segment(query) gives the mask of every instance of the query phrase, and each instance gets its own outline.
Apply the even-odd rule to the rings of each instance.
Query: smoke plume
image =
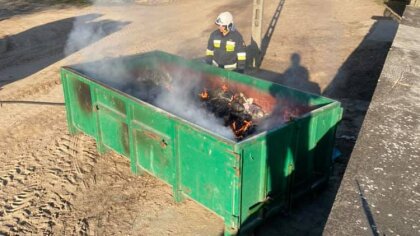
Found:
[[[191,122],[218,134],[226,138],[234,140],[234,136],[231,129],[223,125],[223,120],[216,118],[213,114],[208,112],[207,110],[200,106],[198,93],[202,89],[200,85],[201,79],[199,76],[194,78],[182,79],[184,77],[182,71],[174,74],[174,79],[168,92],[160,94],[155,101],[156,105]]]
[[[124,29],[122,28],[130,22],[122,22],[105,19],[103,15],[95,13],[78,17],[74,22],[72,30],[68,38],[64,53],[67,55],[77,53],[77,64],[73,68],[92,78],[156,106],[229,139],[234,139],[234,136],[229,127],[223,126],[223,122],[208,112],[198,104],[198,93],[194,94],[200,82],[199,76],[193,78],[185,73],[181,67],[175,71],[171,70],[170,75],[166,71],[159,69],[159,64],[150,66],[158,69],[153,72],[147,68],[142,68],[144,72],[137,74],[133,72],[133,68],[130,66],[133,62],[125,58],[107,59],[107,55],[103,55],[101,41],[109,35]],[[93,9],[98,6],[104,7],[103,5],[105,1],[93,1]],[[131,3],[124,4],[119,1],[118,6],[120,8],[124,6],[131,7]],[[120,40],[119,45],[124,45],[124,38],[112,37],[116,40]],[[124,16],[125,19],[130,18],[130,16]],[[94,57],[95,62],[88,62],[93,60]],[[134,19],[140,16],[133,16]],[[106,42],[110,43],[115,44],[115,42]]]

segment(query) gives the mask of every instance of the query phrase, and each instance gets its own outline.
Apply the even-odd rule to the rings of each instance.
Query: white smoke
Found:
[[[231,129],[223,125],[223,120],[215,117],[215,115],[209,112],[199,104],[199,97],[198,92],[201,90],[200,83],[201,78],[197,77],[193,78],[185,78],[183,73],[180,71],[174,75],[169,92],[161,93],[155,101],[157,106],[162,108],[189,121],[209,130],[229,139],[234,140],[234,135]]]
[[[67,56],[105,37],[106,33],[102,27],[95,27],[95,24],[93,22],[94,19],[100,16],[99,14],[89,14],[91,15],[77,17],[73,23],[73,28],[68,37],[64,51],[65,55]]]
[[[122,29],[126,25],[130,22],[121,22],[109,20],[91,21],[85,21],[93,16],[91,15],[86,15],[88,16],[77,17],[74,22],[74,26],[69,36],[63,53],[67,56],[85,48],[89,50],[79,52],[77,56],[79,61],[89,61],[93,56],[96,59],[102,58],[107,56],[103,50],[107,49],[107,45],[101,43],[100,41],[109,35],[118,31]]]
[[[217,118],[200,106],[198,92],[195,97],[192,93],[197,89],[201,79],[197,77],[192,78],[180,68],[175,73],[171,71],[170,90],[158,88],[165,85],[162,81],[162,74],[167,73],[157,64],[150,67],[156,68],[159,73],[146,74],[145,78],[136,78],[136,74],[131,72],[130,61],[124,58],[108,59],[102,49],[101,40],[109,35],[123,29],[128,22],[119,22],[106,19],[100,14],[89,14],[76,18],[73,24],[73,28],[68,38],[64,52],[66,56],[73,54],[77,54],[75,57],[77,65],[73,67],[92,78],[102,82],[112,87],[139,98],[202,127],[223,137],[234,140],[234,135],[230,128],[223,126],[223,120]],[[123,1],[102,1],[98,0],[93,2],[92,10],[95,11],[95,7],[99,6],[104,7],[103,3],[118,2],[119,9],[125,6],[130,8],[132,3],[124,4]],[[124,37],[113,37],[113,40],[119,40],[118,45],[124,45]],[[132,17],[133,20],[140,18],[137,15]],[[123,19],[130,19],[130,16],[125,15]],[[140,68],[146,70],[151,68]],[[113,41],[108,43],[117,43]],[[152,84],[155,86],[146,86]],[[94,60],[95,62],[88,63]]]
[[[123,44],[124,38],[115,36],[111,42],[103,42],[104,39],[121,30],[132,21],[118,21],[109,19],[101,13],[99,6],[105,7],[107,3],[117,1],[101,0],[89,0],[90,4],[88,11],[89,13],[76,17],[73,23],[73,27],[68,36],[64,50],[64,53],[67,57],[68,64],[73,64],[75,69],[80,70],[101,81],[111,86],[115,86],[119,90],[124,84],[121,78],[128,78],[128,73],[126,66],[122,60],[109,60],[109,55],[103,50],[113,46],[108,43],[119,43]],[[119,3],[118,7],[129,7],[129,4]],[[126,19],[134,19],[134,17],[127,16]]]

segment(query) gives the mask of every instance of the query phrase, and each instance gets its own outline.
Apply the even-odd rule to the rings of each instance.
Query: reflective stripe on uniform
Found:
[[[215,48],[220,48],[221,42],[221,40],[213,40],[213,44]]]
[[[231,52],[235,51],[235,45],[236,43],[232,41],[227,41],[226,44],[226,50],[227,52]]]
[[[240,52],[242,53],[237,53],[237,59],[240,60],[246,60],[246,53],[244,52]]]
[[[238,68],[237,67],[237,63],[233,63],[235,64],[228,65],[224,65],[223,68],[226,69],[230,70]],[[219,65],[216,61],[212,60],[212,64],[217,67],[219,67]]]
[[[214,55],[214,51],[207,49],[206,51],[206,55],[209,56],[213,56]]]
[[[236,69],[237,67],[237,63],[234,64],[229,65],[225,65],[224,68],[225,69]]]

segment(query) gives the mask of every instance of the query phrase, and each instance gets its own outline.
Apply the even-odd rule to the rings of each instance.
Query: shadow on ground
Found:
[[[42,11],[49,9],[59,9],[68,7],[73,6],[77,6],[82,7],[88,5],[88,1],[80,0],[41,0],[37,1],[23,0],[8,1],[4,0],[0,0],[0,21],[9,19],[9,18],[22,15],[26,15]]]
[[[389,18],[381,17],[372,17],[375,21],[368,34],[342,65],[337,72],[334,78],[322,94],[323,95],[341,101],[344,109],[344,117],[337,131],[336,147],[342,152],[342,156],[335,161],[333,173],[326,191],[317,192],[294,201],[291,209],[288,213],[271,218],[256,230],[255,235],[322,235],[326,223],[342,179],[345,170],[374,91],[388,52],[399,25]],[[300,64],[300,54],[292,54],[290,67],[282,73],[261,70],[250,74],[254,76],[272,81],[314,93],[320,93],[319,86],[310,81],[306,68]]]
[[[102,15],[98,14],[88,14],[83,16],[67,18],[32,28],[18,34],[10,36],[0,39],[0,87],[12,82],[22,79],[62,59],[66,56],[91,44],[110,34],[117,32],[130,22],[124,22],[109,20],[96,20]],[[73,31],[73,37],[77,37],[80,39],[77,43],[76,47],[67,44],[70,35]],[[67,47],[66,54],[64,52]]]
[[[300,54],[296,53],[290,54],[290,63],[287,69],[283,73],[279,73],[267,70],[261,70],[263,69],[251,71],[248,74],[252,76],[273,82],[281,84],[285,86],[316,94],[321,94],[320,87],[317,83],[311,81],[309,72],[307,68],[303,65],[301,63],[302,58]]]

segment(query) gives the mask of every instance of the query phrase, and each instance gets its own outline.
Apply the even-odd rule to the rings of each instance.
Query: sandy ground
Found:
[[[11,235],[36,234],[61,235],[219,235],[223,230],[223,221],[192,201],[176,204],[172,201],[171,188],[149,176],[136,176],[130,173],[128,159],[112,153],[101,156],[97,154],[94,140],[82,135],[70,136],[67,131],[63,96],[58,71],[61,66],[86,60],[145,52],[157,49],[191,58],[202,58],[210,32],[215,29],[212,21],[219,12],[229,10],[233,12],[239,30],[249,45],[252,1],[201,1],[183,0],[145,5],[140,1],[127,7],[116,4],[109,6],[79,6],[39,4],[17,1],[10,2],[1,0],[0,8],[0,161],[0,234]],[[259,77],[339,99],[345,107],[345,116],[337,135],[337,145],[344,154],[336,164],[330,186],[321,196],[304,200],[287,216],[276,217],[257,230],[257,235],[290,234],[304,233],[321,234],[356,137],[376,84],[395,26],[385,19],[372,17],[382,15],[383,8],[377,0],[359,0],[349,1],[329,0],[316,2],[308,0],[290,1],[266,1],[264,24],[266,30],[277,8],[281,14],[272,35],[266,38],[268,45],[260,71],[248,71]],[[102,32],[101,37],[81,43],[79,52],[64,53],[66,42],[77,16],[86,26]],[[294,54],[300,58],[299,63],[291,64],[290,58]]]

